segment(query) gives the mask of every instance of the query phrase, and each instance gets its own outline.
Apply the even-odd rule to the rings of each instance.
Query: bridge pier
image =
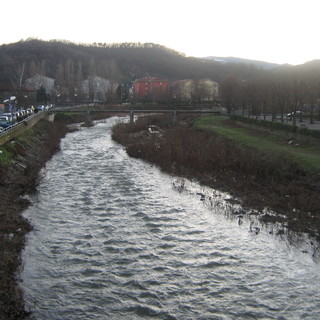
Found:
[[[134,122],[134,111],[132,110],[130,110],[130,124],[133,124]]]
[[[86,117],[85,124],[83,125],[88,126],[92,126],[93,124],[91,117],[90,110],[87,110],[86,115]]]
[[[177,112],[175,109],[173,112],[173,125],[177,124],[176,123],[177,117]]]

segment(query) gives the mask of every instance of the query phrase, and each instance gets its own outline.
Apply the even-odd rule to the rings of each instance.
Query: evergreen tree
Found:
[[[36,93],[37,101],[39,104],[44,103],[42,104],[47,104],[47,98],[46,89],[42,86],[40,86],[40,87],[37,91]]]

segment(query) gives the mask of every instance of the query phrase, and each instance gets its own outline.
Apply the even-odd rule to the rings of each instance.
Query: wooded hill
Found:
[[[242,79],[248,79],[259,75],[262,70],[248,64],[230,63],[223,65],[217,62],[199,58],[187,57],[183,54],[163,46],[151,43],[136,43],[104,44],[98,43],[90,44],[79,44],[63,41],[44,41],[33,39],[0,46],[0,82],[10,81],[18,76],[27,79],[37,73],[53,78],[64,84],[85,79],[90,75],[95,75],[121,82],[129,82],[141,77],[148,76],[161,77],[169,80],[209,78],[218,82],[226,76],[231,74]]]

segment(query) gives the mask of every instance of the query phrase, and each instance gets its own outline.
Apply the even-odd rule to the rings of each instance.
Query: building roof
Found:
[[[31,81],[37,79],[44,79],[48,80],[55,81],[56,79],[49,77],[36,73],[34,76],[27,79],[26,78],[26,82]]]
[[[0,82],[0,91],[3,92],[8,92],[17,91],[15,87],[14,87],[12,83],[8,82]],[[36,91],[35,89],[29,86],[22,86],[20,90],[20,91],[25,92],[32,92]]]
[[[154,77],[142,77],[144,78],[137,79],[133,82],[168,82],[168,80],[160,78]]]

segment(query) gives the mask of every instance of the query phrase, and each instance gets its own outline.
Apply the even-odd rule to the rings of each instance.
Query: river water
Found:
[[[21,285],[25,292],[26,303],[37,319],[159,319],[320,319],[320,265],[310,255],[279,237],[269,234],[269,228],[256,228],[256,222],[243,219],[233,218],[231,203],[224,200],[229,196],[162,173],[156,167],[142,161],[128,157],[123,147],[111,140],[110,133],[111,127],[119,118],[111,118],[92,127],[68,134],[61,142],[61,151],[50,160],[43,171],[37,195],[32,197],[33,205],[24,213],[34,226],[34,230],[29,234],[26,248],[23,255],[24,267],[21,273]]]

